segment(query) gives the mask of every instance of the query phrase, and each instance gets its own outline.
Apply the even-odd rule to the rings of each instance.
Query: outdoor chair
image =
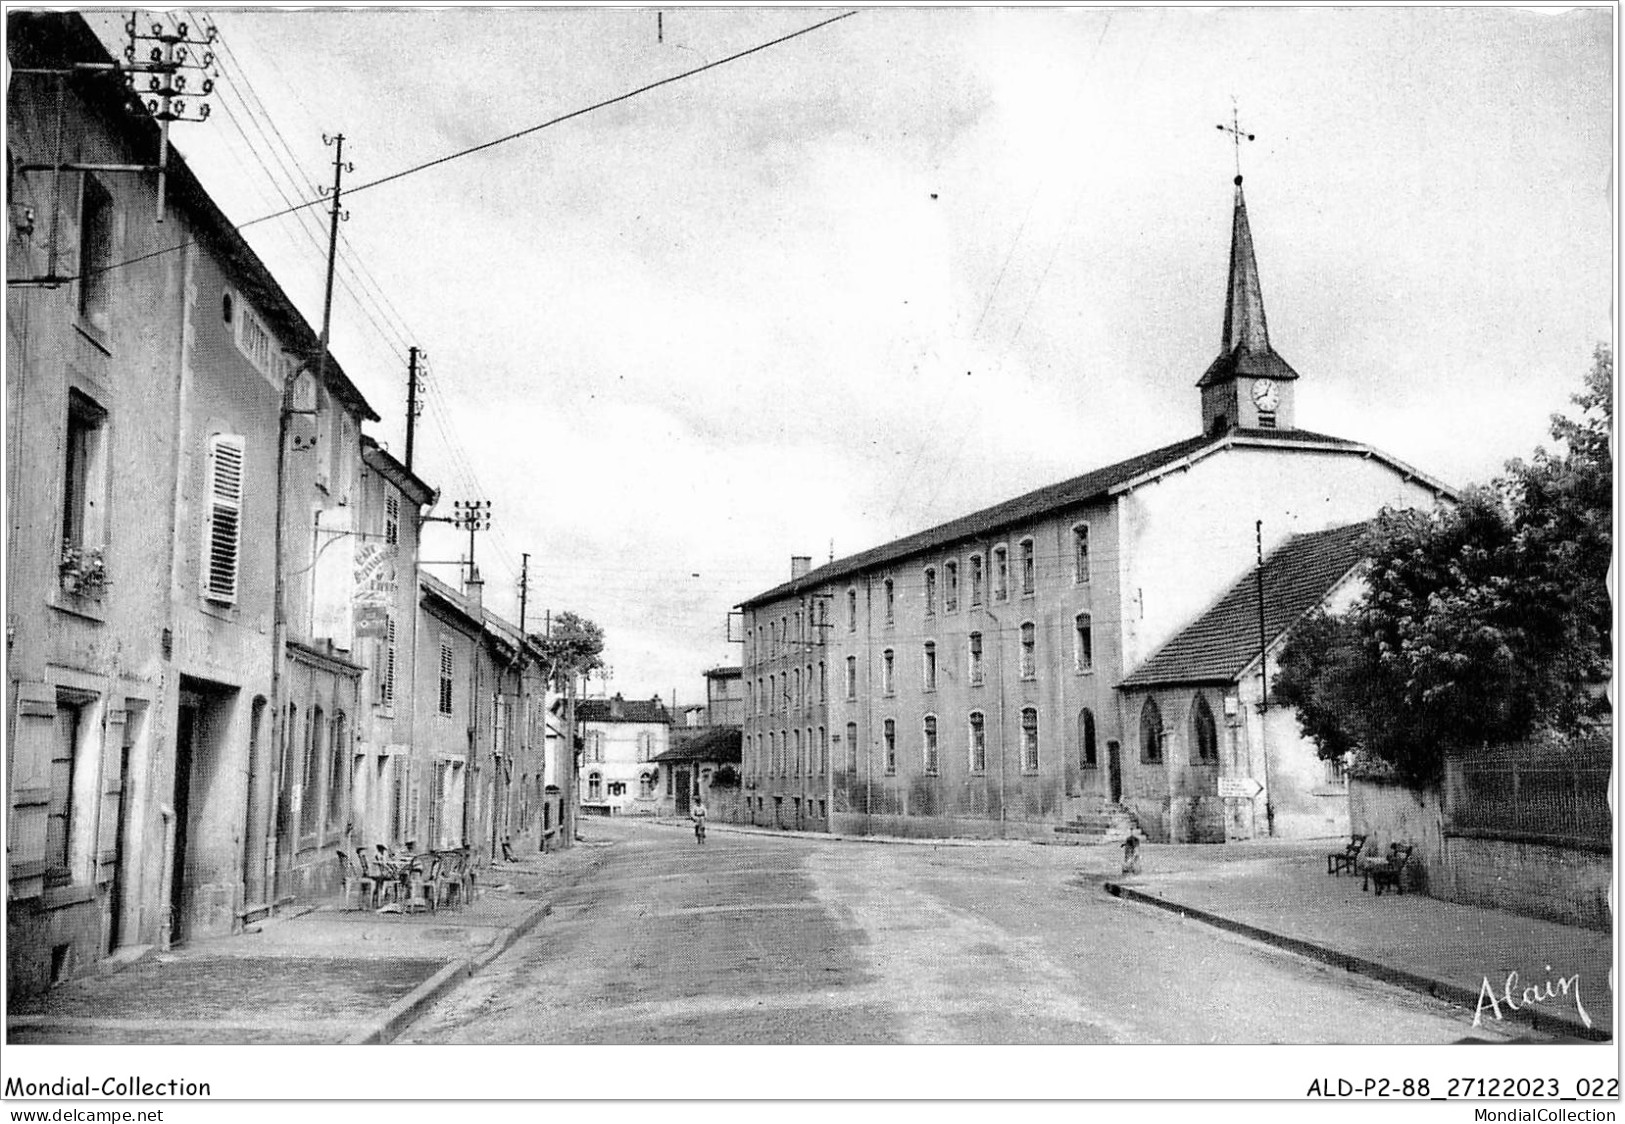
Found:
[[[1363,874],[1362,891],[1368,889],[1368,883],[1374,887],[1375,896],[1380,897],[1385,886],[1403,895],[1403,872],[1414,851],[1414,845],[1397,843],[1390,844],[1388,857],[1363,863],[1360,868]]]
[[[440,861],[436,856],[414,856],[408,867],[405,876],[406,897],[402,908],[408,912],[421,908],[434,913],[436,906],[434,891],[434,876]]]
[[[433,887],[437,904],[460,907],[465,903],[464,871],[468,858],[466,852],[459,850],[443,854],[434,874]]]
[[[1359,858],[1364,849],[1367,834],[1352,834],[1348,843],[1342,850],[1328,854],[1327,859],[1328,875],[1339,875],[1344,869],[1352,873],[1356,871]]]
[[[357,848],[356,853],[359,866],[359,880],[361,888],[371,906],[375,908],[381,905],[395,883],[394,879],[384,867],[375,860],[370,860],[363,848]]]

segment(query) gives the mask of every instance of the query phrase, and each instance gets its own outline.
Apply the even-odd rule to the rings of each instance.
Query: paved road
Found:
[[[681,829],[647,822],[594,821],[586,831],[595,856],[593,872],[559,897],[549,920],[439,1005],[400,1039],[420,1043],[1305,1043],[1451,1043],[1465,1038],[1504,1041],[1494,1030],[1470,1028],[1470,1012],[1245,941],[1169,914],[1108,897],[1097,886],[1109,855],[1084,847],[890,845],[713,831],[702,849]]]

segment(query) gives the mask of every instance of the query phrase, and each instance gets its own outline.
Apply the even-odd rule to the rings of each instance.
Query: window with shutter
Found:
[[[385,522],[384,535],[386,544],[393,546],[399,543],[400,499],[396,494],[388,494],[385,499]]]
[[[216,434],[209,442],[203,585],[205,598],[221,604],[233,604],[237,601],[240,561],[242,504],[243,500],[245,439],[242,435]]]
[[[442,715],[449,715],[453,714],[452,699],[453,655],[450,645],[440,644],[440,666],[438,712]]]
[[[386,620],[386,633],[384,639],[384,647],[379,679],[379,694],[380,702],[387,707],[394,703],[396,652],[396,629],[394,616],[390,615]]]

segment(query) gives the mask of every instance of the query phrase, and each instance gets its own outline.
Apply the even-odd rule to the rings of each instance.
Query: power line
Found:
[[[462,158],[620,103],[662,87],[697,75],[789,41],[858,14],[860,10],[851,10],[717,60],[647,84],[632,90],[512,133],[346,189],[347,196]],[[98,275],[187,248],[194,243],[190,240],[99,268],[88,275]],[[234,229],[238,231],[306,208],[323,204],[325,199],[317,197],[239,224]],[[81,279],[76,276],[62,279],[68,281]]]

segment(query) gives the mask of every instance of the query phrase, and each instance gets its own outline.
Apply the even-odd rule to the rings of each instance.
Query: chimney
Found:
[[[464,584],[464,594],[476,610],[483,610],[483,580],[476,566],[470,564]]]
[[[791,576],[792,580],[804,577],[809,571],[811,567],[811,556],[791,556]]]
[[[624,716],[624,701],[621,694],[617,692],[610,701],[610,714],[612,718],[618,719]]]

